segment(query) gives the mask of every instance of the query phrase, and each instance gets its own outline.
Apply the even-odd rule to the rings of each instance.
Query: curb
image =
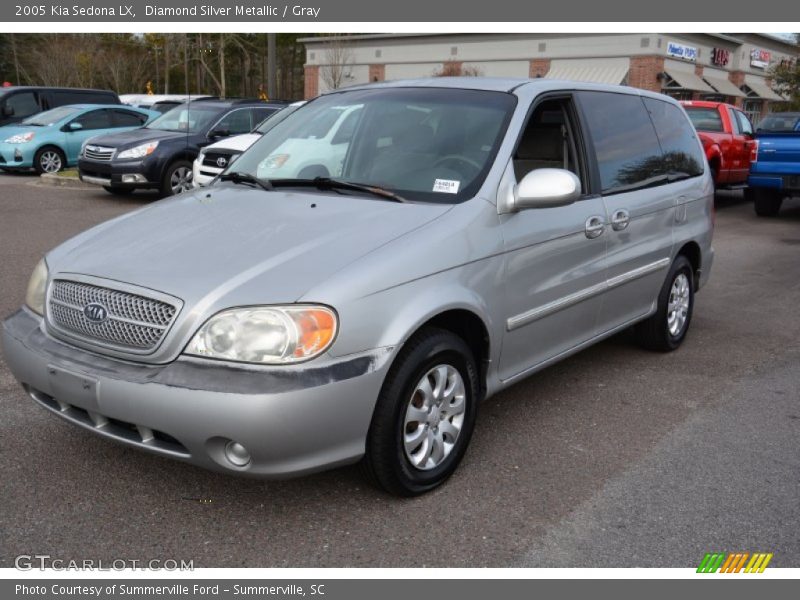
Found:
[[[44,173],[39,178],[39,184],[51,187],[58,187],[72,189],[96,190],[97,186],[85,183],[76,178],[63,177],[56,174],[48,173]]]

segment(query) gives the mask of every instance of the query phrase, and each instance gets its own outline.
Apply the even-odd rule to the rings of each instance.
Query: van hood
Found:
[[[53,250],[47,258],[51,275],[74,273],[127,283],[176,296],[195,314],[212,312],[228,306],[293,302],[357,259],[401,236],[445,214],[452,205],[396,203],[368,197],[284,190],[267,192],[230,184],[224,184],[161,201],[88,230]]]

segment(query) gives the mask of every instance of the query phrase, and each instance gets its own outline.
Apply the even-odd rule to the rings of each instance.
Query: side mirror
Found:
[[[15,112],[14,107],[12,106],[4,105],[2,108],[2,116],[7,117],[13,116]]]
[[[209,132],[208,137],[213,139],[216,138],[227,137],[231,135],[229,130],[225,129],[216,129]]]
[[[67,127],[69,131],[78,131],[83,129],[83,125],[81,123],[77,122],[70,122]]]
[[[572,172],[564,169],[548,168],[542,168],[530,171],[514,189],[514,209],[545,208],[556,207],[568,205],[578,200],[581,194],[581,184],[579,178]]]

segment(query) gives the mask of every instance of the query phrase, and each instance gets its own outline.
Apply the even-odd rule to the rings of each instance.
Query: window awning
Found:
[[[548,79],[555,79],[619,85],[625,81],[629,70],[630,62],[628,58],[611,58],[607,59],[587,59],[577,60],[560,59],[552,60],[550,69],[544,77]]]
[[[716,93],[716,90],[711,87],[693,72],[669,66],[665,66],[664,70],[669,77],[678,85],[669,87],[709,93]]]
[[[726,72],[713,70],[706,68],[703,73],[703,80],[715,89],[718,93],[726,96],[741,97],[747,96],[735,85],[729,80]]]
[[[745,75],[745,80],[744,84],[759,97],[765,100],[780,101],[786,101],[768,86],[765,80],[749,75]]]

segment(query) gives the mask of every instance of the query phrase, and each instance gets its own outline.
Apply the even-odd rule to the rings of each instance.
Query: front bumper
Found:
[[[160,185],[158,174],[158,169],[146,161],[137,160],[131,161],[114,161],[104,162],[79,158],[78,163],[79,177],[82,181],[96,185],[134,189],[139,188],[154,188]],[[127,180],[133,178],[137,180]]]
[[[201,161],[198,159],[193,162],[193,175],[192,180],[195,187],[204,187],[210,184],[224,169],[218,168],[214,168],[202,165]]]
[[[25,168],[32,168],[35,153],[35,149],[32,143],[18,144],[13,144],[2,142],[0,145],[0,168],[14,169]]]
[[[41,318],[22,308],[3,322],[2,335],[5,358],[14,376],[37,403],[64,419],[100,435],[133,446],[213,470],[267,477],[288,477],[357,461],[364,454],[366,437],[375,403],[393,353],[390,349],[355,355],[315,368],[312,363],[273,368],[236,366],[218,361],[182,358],[166,365],[143,365],[103,357],[69,346],[46,335]],[[241,468],[226,458],[225,447],[231,440],[245,446],[251,461]]]

